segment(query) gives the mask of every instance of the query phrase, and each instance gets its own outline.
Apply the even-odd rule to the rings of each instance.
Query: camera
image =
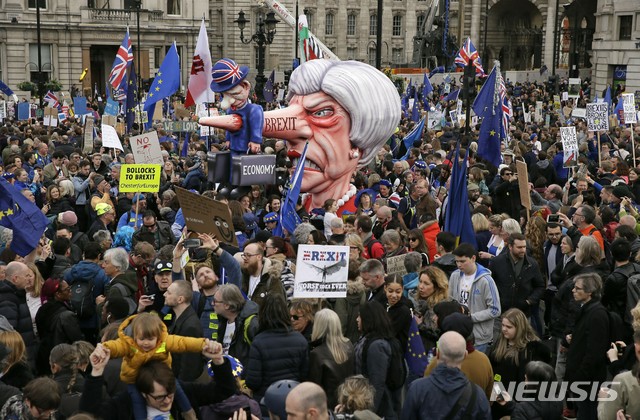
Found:
[[[559,215],[555,214],[551,214],[547,216],[547,223],[558,223],[560,218],[559,219]]]
[[[194,239],[189,238],[191,239],[186,239],[183,244],[184,247],[188,249],[197,248],[201,246],[201,240],[197,238],[192,238]]]

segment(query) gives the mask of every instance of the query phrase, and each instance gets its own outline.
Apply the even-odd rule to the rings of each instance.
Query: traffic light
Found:
[[[476,87],[476,77],[475,66],[470,64],[465,67],[464,71],[463,82],[463,90],[462,92],[465,99],[473,100],[477,94]]]

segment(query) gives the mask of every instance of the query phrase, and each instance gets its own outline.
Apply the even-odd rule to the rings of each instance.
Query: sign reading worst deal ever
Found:
[[[120,192],[158,192],[160,187],[162,165],[152,164],[128,164],[121,166],[119,189]]]

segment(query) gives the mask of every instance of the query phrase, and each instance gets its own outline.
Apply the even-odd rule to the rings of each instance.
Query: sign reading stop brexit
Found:
[[[150,164],[130,164],[128,165],[122,165],[121,169],[119,187],[119,192],[158,192],[160,187],[162,165]]]

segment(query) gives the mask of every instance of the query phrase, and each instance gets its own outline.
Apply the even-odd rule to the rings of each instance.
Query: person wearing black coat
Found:
[[[569,344],[567,357],[566,378],[568,382],[588,382],[590,390],[594,382],[604,382],[607,377],[607,358],[606,353],[610,346],[610,326],[609,315],[606,309],[600,302],[602,290],[602,281],[596,273],[587,273],[576,276],[573,290],[574,298],[581,306],[572,333],[566,337]],[[578,414],[578,419],[597,419],[597,398],[577,402]]]
[[[526,254],[526,237],[521,234],[511,234],[509,238],[508,252],[504,252],[492,259],[489,266],[500,296],[500,305],[502,312],[514,307],[523,311],[526,315],[530,315],[531,306],[537,305],[544,294],[545,284],[538,263],[531,257]]]
[[[509,167],[502,169],[500,174],[502,179],[500,183],[495,188],[493,195],[494,210],[496,214],[500,212],[509,214],[508,215],[512,218],[519,220],[520,215],[521,203],[517,177]],[[504,175],[508,173],[512,175]]]

